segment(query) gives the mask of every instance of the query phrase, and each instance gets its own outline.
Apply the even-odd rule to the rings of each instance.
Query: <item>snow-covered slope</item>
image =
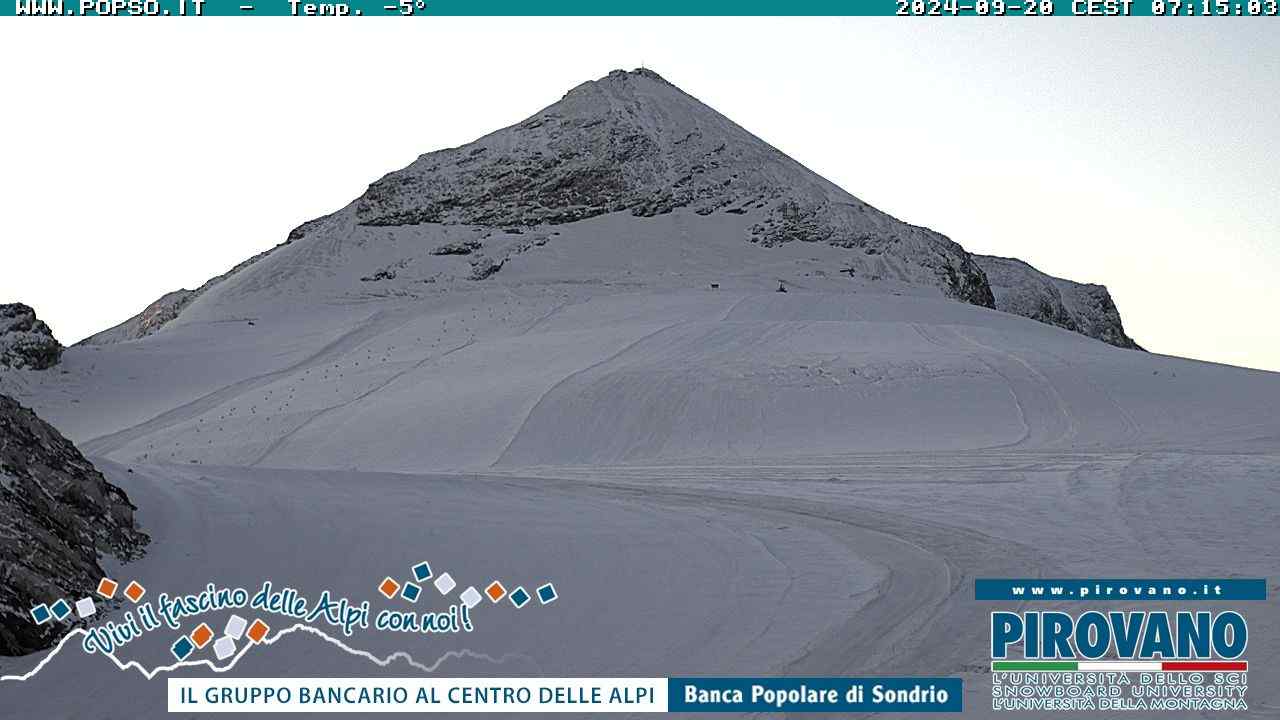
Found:
[[[484,283],[458,281],[408,297],[393,293],[311,305],[282,294],[276,309],[187,323],[136,342],[67,350],[63,374],[31,377],[19,390],[91,453],[129,462],[166,462],[404,471],[549,465],[768,460],[893,451],[1205,449],[1263,451],[1280,447],[1280,381],[1268,373],[1128,351],[1028,319],[937,297],[828,291],[840,279],[809,277],[807,287],[776,293],[762,276],[723,277],[720,289],[638,287],[585,274],[582,282],[537,280],[537,266]],[[701,274],[694,256],[685,272]]]
[[[346,208],[298,226],[280,247],[250,259],[194,291],[180,290],[165,295],[136,316],[85,341],[86,345],[128,341],[159,331],[207,293],[240,274],[252,275],[226,289],[230,293],[272,290],[282,284],[314,288],[318,276],[326,276],[325,289],[345,295],[411,290],[415,283],[455,279],[481,281],[504,269],[513,256],[555,243],[562,230],[574,236],[586,220],[614,215],[629,220],[610,227],[630,238],[622,257],[603,255],[619,249],[613,244],[577,250],[594,254],[596,272],[626,273],[641,282],[656,279],[636,272],[634,258],[665,249],[669,226],[644,220],[679,215],[682,252],[695,253],[714,245],[723,252],[708,268],[724,275],[739,271],[746,249],[714,240],[736,240],[771,249],[791,244],[839,248],[841,253],[821,252],[823,266],[810,270],[848,278],[848,289],[907,284],[972,304],[997,308],[988,272],[1000,278],[999,309],[1070,329],[1124,347],[1137,347],[1125,334],[1106,289],[1050,278],[1022,262],[972,255],[938,232],[904,223],[853,197],[648,70],[617,71],[571,90],[563,99],[523,121],[464,146],[425,154],[407,167],[383,177]],[[678,254],[648,268],[660,275],[680,272]],[[568,278],[584,269],[572,261],[548,270]],[[274,259],[255,273],[244,272],[269,255]],[[364,249],[360,261],[349,256],[352,246]],[[786,282],[791,274],[783,268],[777,281]],[[360,281],[385,285],[376,289],[358,285]]]
[[[953,298],[990,306],[992,297],[981,274],[963,248],[937,233],[900,222],[859,200],[792,160],[648,69],[629,73],[619,71],[571,90],[562,100],[518,124],[463,147],[431,153],[374,183],[356,205],[356,221],[362,225],[397,226],[437,223],[527,227],[561,224],[614,212],[645,218],[687,208],[701,217],[724,212],[749,219],[743,238],[768,247],[794,242],[821,242],[859,251],[848,255],[851,272],[874,272],[878,266],[922,284],[937,286]]]
[[[744,244],[766,247],[819,244],[845,250],[834,255],[826,271],[866,282],[907,282],[971,303],[989,306],[994,302],[984,275],[962,247],[936,232],[899,221],[853,197],[648,70],[617,71],[571,90],[563,99],[522,122],[464,146],[425,154],[412,164],[377,181],[347,208],[301,225],[271,254],[288,256],[247,283],[259,288],[284,282],[301,283],[334,267],[327,257],[352,245],[398,245],[401,255],[387,259],[388,265],[340,275],[349,283],[406,274],[417,279],[431,279],[420,262],[431,252],[450,254],[441,236],[448,236],[463,263],[447,263],[445,276],[482,279],[501,269],[507,256],[545,244],[561,228],[614,213],[634,220],[628,233],[641,254],[662,240],[644,219],[676,213],[688,216],[685,238],[696,247],[707,234],[725,233]],[[161,298],[139,315],[86,341],[93,344],[135,339],[152,333],[178,316],[213,287],[255,265],[258,256],[193,292],[177,291]],[[733,273],[740,250],[721,258],[720,270]],[[506,233],[523,233],[520,243],[489,238]],[[626,270],[625,263],[611,263],[614,270]],[[571,264],[561,270],[570,274],[578,270]]]
[[[241,262],[224,274],[212,278],[195,290],[181,289],[167,293],[149,305],[140,313],[117,325],[95,334],[81,341],[80,345],[98,345],[129,341],[148,336],[158,331],[171,321],[177,318],[189,303],[225,279],[232,276],[270,254],[271,251],[266,251]]]
[[[147,314],[156,321],[127,324],[66,353],[66,374],[43,378],[13,373],[8,383],[93,453],[124,461],[415,471],[480,467],[795,458],[884,451],[967,451],[991,448],[1060,449],[1267,448],[1280,438],[1275,375],[1124,351],[1079,333],[1126,345],[1113,304],[1097,312],[1089,288],[1051,279],[1018,262],[989,258],[1003,307],[1049,324],[989,309],[987,276],[957,244],[872,210],[647,70],[587,82],[535,117],[460,148],[432,153],[379,181],[350,206],[297,228],[287,242]]]
[[[141,338],[158,331],[162,326],[176,318],[189,301],[197,297],[197,291],[181,289],[167,293],[148,306],[140,313],[124,322],[86,338],[80,343],[92,345],[126,341]]]
[[[1280,453],[1280,375],[1116,348],[1075,289],[1018,264],[991,299],[1008,301],[1028,277],[1054,299],[1044,323],[985,305],[986,273],[956,245],[866,208],[649,73],[626,73],[582,86],[545,112],[467,147],[429,155],[383,180],[350,206],[297,228],[283,245],[65,354],[60,372],[0,371],[0,390],[16,395],[70,435],[135,500],[156,545],[131,573],[173,591],[272,578],[366,594],[381,577],[427,553],[457,572],[524,577],[553,572],[564,597],[535,620],[488,614],[478,632],[454,640],[365,633],[350,642],[381,657],[403,651],[450,674],[620,675],[963,675],[968,717],[989,713],[988,604],[972,602],[973,577],[1262,577],[1277,564],[1275,471]],[[91,655],[64,652],[33,680],[2,689],[1,717],[84,717],[125,707],[133,718],[164,715],[163,688]],[[249,654],[232,676],[418,674],[401,659],[382,669],[301,632]],[[1249,610],[1252,658],[1276,654],[1280,613],[1265,602]],[[169,661],[169,637],[153,633],[122,653],[150,667]],[[1277,673],[1262,662],[1249,692],[1261,718],[1276,704]],[[511,662],[447,656],[465,647]],[[0,673],[30,670],[38,657],[0,666]]]

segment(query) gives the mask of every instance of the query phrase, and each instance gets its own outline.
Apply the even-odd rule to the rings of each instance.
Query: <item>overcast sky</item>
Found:
[[[6,69],[0,125],[0,196],[3,200],[0,302],[26,301],[67,344],[126,319],[168,290],[192,287],[282,240],[291,227],[345,205],[375,179],[429,150],[458,145],[530,115],[584,80],[644,64],[855,195],[902,219],[944,232],[973,252],[1017,256],[1052,274],[1109,286],[1131,336],[1153,351],[1280,371],[1280,61],[1273,24],[1266,19],[1009,20],[923,19],[267,19],[210,18],[166,21],[82,19],[0,23],[0,61]]]

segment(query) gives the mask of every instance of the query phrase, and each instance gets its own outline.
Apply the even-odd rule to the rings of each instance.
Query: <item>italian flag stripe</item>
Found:
[[[1227,662],[1183,661],[1161,662],[1162,670],[1171,671],[1248,671],[1248,665],[1247,661]]]
[[[1074,671],[1078,669],[1078,662],[1072,661],[994,661],[992,665],[992,671],[1050,671],[1054,670],[1061,671]]]
[[[1023,660],[1021,661],[992,661],[992,671],[1099,671],[1132,672],[1194,671],[1248,671],[1248,661],[1033,661]]]

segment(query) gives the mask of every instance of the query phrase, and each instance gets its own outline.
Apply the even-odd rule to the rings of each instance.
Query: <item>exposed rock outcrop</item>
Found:
[[[61,360],[63,347],[54,337],[48,325],[37,318],[34,310],[29,306],[20,303],[0,304],[0,366],[19,369],[45,370],[55,365]]]
[[[142,312],[119,325],[95,335],[83,341],[84,344],[100,344],[104,342],[138,339],[154,333],[167,323],[176,318],[181,311],[196,295],[196,291],[181,289],[166,294],[145,308]]]
[[[0,395],[0,655],[21,655],[49,646],[66,626],[54,620],[37,626],[29,611],[35,605],[65,598],[69,603],[90,595],[104,574],[98,558],[105,553],[127,560],[138,557],[149,538],[135,527],[133,506],[122,489],[108,482],[78,450],[54,428],[8,396]]]
[[[1102,285],[1078,283],[1050,276],[1017,259],[978,255],[974,257],[986,273],[995,297],[996,309],[1023,316],[1083,334],[1121,348],[1142,349],[1124,330],[1120,315],[1107,289]]]
[[[412,164],[373,183],[355,205],[358,223],[369,226],[397,226],[430,223],[475,225],[510,228],[569,223],[609,213],[625,212],[647,218],[685,208],[703,216],[721,212],[756,218],[743,239],[771,248],[793,242],[819,242],[852,249],[870,249],[907,281],[936,286],[957,300],[990,307],[994,303],[985,276],[962,247],[936,232],[899,221],[852,196],[648,70],[619,71],[571,90],[562,100],[522,122],[464,146],[425,154]],[[878,266],[860,257],[850,262]]]
[[[140,313],[119,324],[81,341],[78,345],[99,345],[140,339],[156,332],[176,318],[189,305],[197,299],[206,291],[270,254],[274,248],[243,261],[225,273],[209,280],[195,290],[182,289],[170,292],[149,305]],[[326,220],[327,216],[303,224],[291,232],[288,239],[275,248],[282,247],[305,235],[309,229]]]
[[[448,243],[432,250],[432,254],[437,255],[468,255],[482,247],[481,243],[477,241],[460,241],[458,242]]]

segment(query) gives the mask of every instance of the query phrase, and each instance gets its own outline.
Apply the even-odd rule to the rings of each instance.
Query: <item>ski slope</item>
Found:
[[[360,281],[414,245],[458,241],[459,228],[420,226],[395,241],[284,246],[203,292],[172,322],[141,340],[69,348],[59,372],[6,372],[0,383],[77,442],[134,501],[152,544],[146,558],[118,572],[176,592],[278,577],[366,596],[382,577],[426,554],[472,584],[496,576],[555,580],[562,598],[536,615],[492,614],[470,635],[403,642],[379,632],[350,639],[351,647],[381,659],[400,652],[451,675],[936,674],[965,677],[969,716],[989,708],[986,605],[971,600],[974,577],[1273,576],[1277,555],[1280,379],[1274,374],[1125,350],[1032,320],[950,300],[933,289],[830,272],[839,251],[815,245],[759,249],[716,229],[723,220],[675,214],[649,219],[644,249],[627,233],[637,220],[610,216],[562,226],[558,235],[511,256],[494,276],[467,281],[465,259],[420,253],[390,280]],[[161,684],[72,651],[57,656],[27,683],[0,683],[0,717],[161,716]],[[246,655],[230,674],[352,676],[422,672],[402,659],[381,666],[298,632]],[[1271,603],[1249,606],[1252,717],[1277,716],[1280,615]],[[129,658],[151,667],[171,662],[163,634],[128,649]],[[0,661],[0,675],[28,672],[39,656]]]
[[[407,636],[368,632],[344,639],[348,652],[311,633],[293,633],[250,651],[227,674],[234,676],[386,677],[422,674],[424,665],[443,675],[642,676],[669,674],[774,675],[946,674],[965,678],[967,717],[988,717],[986,614],[999,605],[972,602],[972,578],[986,576],[1209,576],[1222,573],[1225,557],[1233,574],[1263,577],[1276,566],[1274,456],[1189,453],[1094,453],[1005,450],[970,453],[894,453],[760,465],[595,466],[461,475],[423,475],[159,465],[124,467],[100,460],[105,473],[129,492],[155,541],[145,559],[109,573],[144,579],[152,589],[195,592],[207,582],[253,585],[265,578],[293,580],[305,593],[324,587],[367,596],[382,575],[427,557],[466,584],[495,575],[527,584],[553,578],[562,597],[553,605],[515,611],[504,605],[477,607],[475,633],[460,636]],[[0,718],[165,717],[163,684],[71,648],[25,683],[0,682]],[[1274,717],[1280,698],[1274,666],[1280,618],[1272,602],[1245,607],[1251,630],[1250,717]],[[119,659],[153,667],[173,663],[166,646],[174,634],[161,631],[125,648]],[[0,659],[0,675],[26,673],[43,657]],[[383,666],[351,651],[385,659],[402,652]],[[1188,518],[1207,529],[1188,533]],[[214,613],[211,624],[218,628],[227,613]],[[178,673],[207,676],[205,667]]]
[[[530,587],[552,579],[561,596],[551,607],[479,606],[474,634],[428,637],[365,633],[336,644],[311,632],[287,632],[224,669],[230,676],[378,677],[410,674],[587,676],[756,675],[947,675],[964,677],[966,717],[991,716],[987,618],[998,605],[973,601],[974,577],[1272,577],[1280,563],[1280,375],[1140,352],[984,306],[997,303],[1036,316],[1045,297],[1058,299],[1043,318],[1130,345],[1106,289],[1062,281],[1008,259],[990,284],[977,259],[944,235],[894,219],[831,184],[652,73],[644,70],[588,82],[528,120],[467,145],[424,155],[336,212],[298,227],[285,242],[195,289],[170,292],[138,316],[67,350],[54,370],[0,372],[0,392],[15,397],[72,439],[138,506],[137,519],[153,540],[143,560],[108,571],[164,592],[199,592],[206,584],[258,586],[263,580],[368,598],[381,580],[426,558],[467,586],[498,577]],[[32,676],[0,683],[0,719],[166,717],[163,682],[73,648],[0,661],[0,676]],[[1271,601],[1244,607],[1251,631],[1250,718],[1280,718],[1280,612]],[[171,633],[154,633],[125,648],[117,659],[153,669],[170,664]]]
[[[1272,374],[1121,349],[1035,321],[945,299],[934,289],[887,281],[862,281],[828,271],[844,251],[819,244],[765,249],[742,243],[726,220],[676,213],[649,219],[609,216],[566,225],[545,243],[508,257],[499,273],[478,281],[439,276],[466,259],[420,252],[423,247],[457,242],[458,227],[418,226],[401,239],[334,244],[303,240],[275,251],[204,292],[174,321],[142,340],[70,348],[59,373],[8,372],[0,382],[91,453],[118,461],[410,472],[533,466],[802,458],[856,453],[1003,449],[1108,451],[1197,450],[1272,452],[1280,445],[1280,384]],[[360,281],[404,252],[410,241],[419,251],[394,280]],[[626,230],[645,223],[643,249]],[[357,240],[382,228],[351,229]]]
[[[356,318],[271,368],[266,347],[239,379],[222,364],[207,365],[208,380],[191,384],[187,372],[172,372],[178,386],[163,387],[166,371],[202,369],[205,338],[189,347],[144,339],[164,350],[128,362],[135,381],[101,373],[115,349],[71,350],[67,367],[90,363],[80,383],[104,382],[99,400],[115,409],[109,416],[82,416],[98,388],[40,408],[92,453],[127,462],[186,462],[296,468],[353,468],[409,472],[510,466],[823,456],[865,452],[1025,449],[1151,450],[1175,448],[1258,451],[1276,447],[1276,381],[1264,373],[1124,351],[1028,321],[943,301],[865,296],[695,291],[575,298],[558,308],[551,293],[529,299],[480,291],[473,306],[415,315],[404,307]],[[238,324],[217,329],[232,334],[278,339],[270,320],[251,327]],[[508,326],[487,317],[491,309],[523,305],[524,323]],[[121,355],[142,354],[141,348],[124,346]],[[150,375],[144,362],[163,365]]]
[[[819,276],[779,294],[764,270],[724,280],[716,291],[690,262],[687,277],[586,283],[507,272],[444,292],[352,299],[335,280],[332,296],[249,306],[257,292],[229,296],[140,341],[68,349],[62,374],[6,374],[9,386],[77,441],[131,497],[153,542],[147,558],[121,571],[175,591],[279,577],[365,594],[384,575],[426,553],[462,578],[552,573],[563,600],[537,616],[482,618],[474,635],[402,644],[376,632],[349,642],[380,658],[403,650],[424,666],[463,648],[504,662],[448,656],[439,671],[450,674],[637,675],[712,674],[957,674],[965,677],[972,715],[985,704],[986,607],[970,600],[974,576],[1268,576],[1275,569],[1280,382],[1271,374],[1124,350],[1040,323],[918,292],[849,287]],[[92,717],[96,708],[131,708],[131,718],[163,714],[160,686],[75,651],[55,658],[33,681],[0,685],[7,717]],[[401,661],[382,668],[299,633],[245,657],[232,674],[394,675],[420,671]],[[1255,717],[1275,717],[1280,680],[1271,669],[1280,617],[1270,604],[1249,610]],[[149,667],[169,662],[163,634],[128,651]],[[35,665],[35,657],[3,661],[3,675]],[[53,692],[72,678],[86,692]]]

